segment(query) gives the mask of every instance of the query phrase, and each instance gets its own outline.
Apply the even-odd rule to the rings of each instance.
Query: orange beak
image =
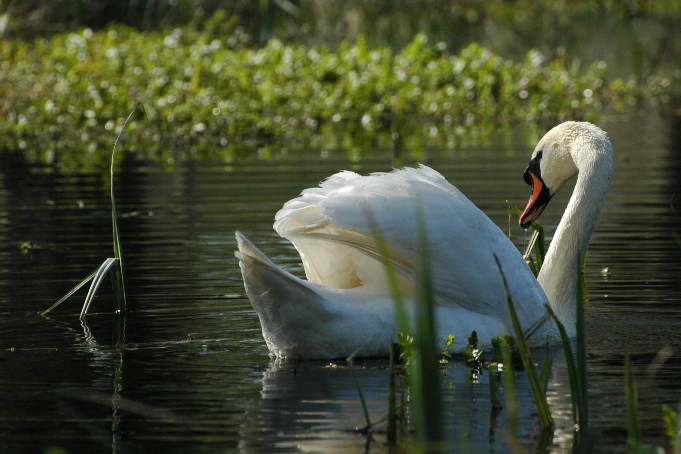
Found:
[[[519,223],[522,228],[528,228],[540,215],[548,204],[552,196],[541,178],[532,171],[528,169],[525,176],[526,181],[530,184],[528,180],[528,175],[531,180],[532,190],[529,201],[520,218]]]

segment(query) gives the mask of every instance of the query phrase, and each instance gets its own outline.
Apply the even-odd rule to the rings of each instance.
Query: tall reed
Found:
[[[637,386],[633,378],[631,370],[631,361],[628,351],[625,355],[624,369],[625,379],[626,405],[627,423],[627,444],[629,453],[637,453],[641,451],[642,445],[641,441],[642,437],[642,433],[640,424],[638,406],[638,391]]]
[[[145,115],[144,106],[139,102],[130,114],[129,114],[114,143],[111,155],[110,178],[110,189],[113,247],[114,257],[105,259],[103,263],[75,286],[70,291],[54,304],[40,314],[45,316],[86,284],[92,281],[80,314],[81,320],[85,317],[96,294],[105,277],[111,273],[113,296],[116,313],[122,314],[127,312],[127,297],[122,255],[115,200],[114,181],[114,167],[116,147],[127,125],[135,113],[140,112]]]
[[[416,218],[419,261],[417,269],[417,281],[418,295],[415,309],[416,313],[415,324],[411,332],[414,340],[410,354],[412,359],[409,370],[409,376],[410,394],[416,430],[417,449],[430,452],[443,450],[443,434],[441,400],[441,387],[436,334],[437,332],[434,313],[434,301],[427,239],[423,213],[418,213]]]
[[[400,332],[411,337],[412,341],[405,344],[411,418],[416,434],[413,449],[417,451],[428,452],[444,451],[444,437],[442,423],[441,390],[434,310],[434,301],[424,214],[418,207],[416,216],[417,228],[418,265],[416,278],[417,288],[417,297],[413,308],[408,308],[398,281],[397,273],[390,259],[391,253],[378,224],[370,211],[366,211],[365,215],[371,227],[380,257],[383,261],[389,284],[392,297],[395,303]],[[413,324],[409,323],[408,310],[414,311]]]
[[[506,297],[508,308],[516,336],[516,340],[522,361],[525,368],[530,385],[533,397],[537,406],[538,414],[541,426],[544,431],[551,431],[554,425],[553,419],[548,404],[546,397],[545,389],[537,373],[531,353],[526,341],[523,330],[516,312],[514,303],[511,296],[506,278],[498,258],[495,254],[494,258],[498,267],[502,280]]]

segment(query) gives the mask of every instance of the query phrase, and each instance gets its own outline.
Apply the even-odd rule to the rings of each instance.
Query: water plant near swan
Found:
[[[135,113],[140,112],[144,113],[144,105],[138,104],[133,111],[129,114],[116,139],[111,153],[110,176],[110,193],[113,247],[114,257],[107,258],[101,265],[75,286],[65,295],[41,314],[46,315],[62,303],[90,281],[92,282],[82,308],[80,315],[81,320],[86,316],[92,302],[101,284],[108,274],[111,277],[115,310],[116,314],[123,314],[127,312],[127,302],[126,285],[118,224],[118,217],[116,209],[114,182],[114,167],[116,147],[128,123]]]

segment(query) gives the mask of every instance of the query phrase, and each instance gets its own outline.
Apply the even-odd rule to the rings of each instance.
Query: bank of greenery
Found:
[[[469,125],[493,127],[501,123],[528,122],[545,127],[567,119],[595,120],[606,111],[615,109],[632,100],[637,89],[633,82],[606,79],[606,65],[601,61],[582,67],[559,59],[547,61],[537,52],[529,52],[521,62],[512,62],[473,43],[453,56],[442,43],[431,43],[421,34],[397,54],[386,48],[370,49],[362,40],[333,49],[285,44],[273,39],[263,48],[246,48],[238,27],[218,13],[199,30],[189,27],[143,33],[118,25],[96,33],[88,29],[27,42],[16,40],[0,41],[0,149],[23,149],[37,160],[88,160],[105,160],[113,137],[137,102],[144,103],[149,120],[128,125],[129,147],[137,147],[155,157],[175,155],[218,155],[244,140],[277,141],[313,139],[321,134],[371,138],[390,132],[428,131],[435,139],[461,135]]]

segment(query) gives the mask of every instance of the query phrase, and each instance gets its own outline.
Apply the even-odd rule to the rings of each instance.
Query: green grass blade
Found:
[[[353,366],[353,362],[354,358],[364,346],[362,346],[351,354],[346,360],[358,392],[360,399],[365,418],[367,431],[371,428],[372,424],[362,389]]]
[[[675,428],[675,434],[673,434],[672,440],[673,452],[676,454],[681,454],[681,405],[679,405],[675,413],[675,424],[671,427]]]
[[[571,397],[573,409],[573,420],[578,429],[582,430],[580,418],[582,413],[580,409],[581,402],[583,401],[581,387],[581,380],[579,379],[576,365],[569,338],[565,330],[564,326],[557,317],[549,305],[545,303],[545,308],[550,314],[558,328],[562,343],[566,364],[571,392]]]
[[[396,406],[395,383],[395,344],[391,342],[389,358],[389,364],[388,403],[387,428],[387,441],[389,446],[394,446],[397,442],[397,417]]]
[[[414,342],[414,360],[410,375],[410,379],[413,407],[415,411],[417,430],[417,441],[428,450],[436,450],[440,448],[443,441],[440,376],[436,335],[437,331],[434,316],[434,300],[427,240],[423,212],[417,212],[417,237],[419,265],[417,269],[417,286],[418,298],[416,306],[416,324],[413,332]]]
[[[498,392],[496,382],[494,375],[494,371],[497,367],[494,365],[489,365],[487,369],[488,369],[488,378],[490,391],[490,395],[491,405],[493,410],[498,410],[502,408],[502,406],[498,396]]]
[[[115,258],[107,258],[98,269],[93,277],[91,285],[87,295],[79,318],[83,319],[84,318],[100,285],[110,270],[115,264],[119,260]]]
[[[114,179],[114,167],[116,146],[117,146],[124,131],[132,117],[136,112],[141,111],[146,117],[146,113],[142,103],[138,103],[126,119],[114,143],[111,155],[110,178],[110,194],[112,210],[112,225],[114,257],[119,261],[113,274],[114,284],[114,303],[116,307],[116,312],[121,313],[127,312],[127,299],[123,260],[122,256],[115,200]]]
[[[681,418],[679,417],[679,413],[667,405],[662,405],[663,419],[663,425],[665,434],[670,447],[670,453],[679,454],[679,437],[681,437]]]
[[[515,204],[509,203],[509,207],[518,217],[522,217],[522,212]],[[534,229],[538,229],[541,228],[541,224],[537,221],[536,220],[531,223],[531,227]]]
[[[540,375],[540,381],[542,385],[543,393],[546,394],[550,377],[551,370],[552,368],[553,362],[551,357],[547,357],[544,361],[542,365],[542,369]]]
[[[576,365],[579,381],[579,386],[581,393],[579,397],[581,401],[579,406],[580,416],[580,427],[588,429],[588,398],[587,377],[586,344],[585,321],[584,311],[583,290],[581,275],[581,267],[578,261],[577,267],[576,310]]]
[[[523,255],[527,261],[534,275],[537,276],[542,267],[545,255],[545,238],[543,226],[536,219],[531,225],[533,232],[532,236]],[[522,214],[521,210],[513,204],[509,204],[509,207],[519,218]],[[531,251],[534,251],[535,259],[533,260],[531,256]]]
[[[41,315],[45,315],[58,306],[72,295],[84,285],[91,280],[93,281],[85,300],[80,316],[81,319],[85,316],[94,297],[102,281],[113,266],[112,276],[114,302],[117,313],[123,313],[127,312],[127,304],[126,287],[124,275],[124,271],[116,209],[114,185],[114,171],[115,153],[116,147],[128,123],[136,112],[141,111],[146,116],[143,105],[139,102],[126,119],[115,141],[111,155],[110,178],[110,194],[112,210],[112,225],[114,258],[106,259],[104,263],[89,275],[57,302],[41,313]]]
[[[126,335],[125,337],[127,322],[127,314],[124,313],[117,317],[115,317],[113,329],[113,333],[112,338],[115,343],[114,345],[119,349],[124,347],[126,343]]]
[[[87,283],[95,276],[99,269],[99,267],[94,270],[85,278],[81,281],[75,286],[65,295],[59,300],[47,309],[39,314],[41,315],[46,315],[58,306],[72,295]]]
[[[509,203],[509,207],[519,218],[522,214],[522,211],[514,204],[508,202],[507,200],[507,203]]]
[[[534,261],[531,256],[527,255],[524,256],[524,257],[532,273],[535,277],[535,279],[538,275],[539,271]]]
[[[532,224],[533,231],[533,237],[535,237],[534,244],[535,257],[537,262],[537,267],[539,271],[543,265],[545,254],[545,239],[543,226],[537,222],[536,225]]]
[[[127,307],[125,286],[125,282],[123,276],[122,263],[120,259],[118,259],[111,271],[112,286],[114,302],[116,309],[116,313],[121,314],[127,312]]]
[[[389,247],[384,238],[383,233],[373,214],[369,209],[365,209],[364,214],[370,226],[379,254],[383,261],[389,284],[391,295],[395,304],[399,328],[400,332],[405,333],[410,333],[409,320],[407,316],[404,298],[401,291],[396,270],[394,265],[390,260],[391,255]]]
[[[533,362],[530,350],[525,340],[523,333],[510,293],[507,281],[497,256],[494,257],[501,275],[507,302],[520,353],[527,375],[535,402],[537,407],[540,423],[543,429],[551,429],[554,425],[553,420],[545,394],[542,389],[542,385]]]
[[[415,310],[414,325],[410,326],[405,303],[399,284],[397,273],[391,261],[390,250],[373,215],[368,209],[364,211],[376,242],[378,251],[384,262],[392,297],[395,302],[399,328],[402,333],[411,333],[414,342],[407,346],[407,354],[409,358],[408,375],[412,413],[412,420],[415,426],[418,448],[428,450],[441,450],[443,441],[440,376],[436,335],[437,331],[435,326],[433,293],[423,212],[416,212],[418,255],[419,263],[417,267],[417,284],[418,294]]]
[[[629,452],[637,452],[641,446],[641,441],[642,435],[639,416],[638,405],[638,398],[637,387],[631,372],[631,363],[629,354],[626,352],[624,369],[625,377],[625,385],[627,409],[627,441]]]
[[[517,411],[517,403],[515,393],[515,388],[513,372],[513,362],[511,348],[505,341],[500,344],[500,351],[502,359],[503,369],[504,394],[505,398],[507,413],[509,428],[511,436],[511,446],[517,446],[519,438],[519,431]]]

